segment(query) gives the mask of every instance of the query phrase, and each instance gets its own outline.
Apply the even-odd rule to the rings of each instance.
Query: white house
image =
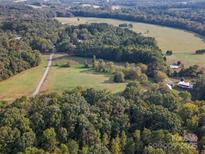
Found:
[[[185,89],[192,89],[193,87],[193,85],[188,82],[182,81],[181,81],[176,85],[179,87]]]

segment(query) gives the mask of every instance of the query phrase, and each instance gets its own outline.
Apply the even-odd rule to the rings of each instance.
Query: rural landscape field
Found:
[[[147,36],[154,37],[162,51],[172,50],[174,53],[173,55],[167,58],[168,62],[170,64],[180,60],[189,66],[190,65],[197,64],[202,66],[205,67],[205,62],[202,60],[205,59],[205,55],[195,55],[195,51],[198,49],[202,49],[205,48],[205,39],[204,37],[194,33],[179,29],[172,28],[168,27],[143,23],[132,22],[121,20],[111,19],[101,18],[79,17],[63,18],[65,17],[58,17],[57,20],[64,24],[77,25],[81,24],[94,23],[105,23],[112,24],[116,26],[123,23],[131,23],[133,26],[132,30],[136,31],[137,33],[141,33],[142,35]]]
[[[94,0],[0,0],[0,154],[205,154],[205,0]]]
[[[89,61],[91,65],[91,59],[82,58],[74,57],[70,57],[65,54],[56,54],[54,57],[53,64],[51,68],[47,78],[42,88],[42,92],[46,93],[51,92],[56,92],[61,93],[66,90],[76,88],[74,87],[91,88],[101,89],[106,89],[112,92],[118,92],[122,91],[125,87],[127,83],[122,83],[118,84],[113,82],[112,79],[112,75],[109,74],[99,73],[94,72],[92,69],[88,68],[83,68],[83,65],[85,61]],[[59,67],[69,61],[71,63],[71,67],[68,68],[64,67]]]
[[[46,55],[41,57],[41,63],[38,67],[27,70],[6,80],[0,82],[0,93],[1,93],[0,98],[1,100],[10,101],[8,102],[13,101],[13,100],[22,96],[31,96],[33,91],[34,91],[44,71],[47,64],[47,62],[48,56]]]
[[[111,83],[110,79],[110,75],[97,74],[85,69],[80,68],[83,64],[86,59],[81,58],[80,60],[81,66],[79,63],[79,59],[76,63],[75,59],[73,60],[67,56],[58,54],[54,56],[60,58],[54,61],[50,71],[46,80],[41,90],[43,93],[54,92],[58,92],[60,93],[67,89],[71,89],[77,86],[88,88],[94,87],[100,89],[107,89],[113,92],[118,92],[124,89],[126,84],[119,84]],[[203,38],[193,33],[177,29],[171,28],[155,25],[140,23],[128,22],[133,24],[133,30],[143,35],[152,37],[156,38],[158,44],[163,51],[169,50],[173,50],[174,54],[166,59],[169,61],[167,62],[171,64],[177,61],[181,61],[187,66],[197,64],[204,67],[205,65],[204,59],[205,55],[198,55],[194,54],[195,50],[205,48],[205,42]],[[0,90],[1,94],[0,98],[4,100],[13,100],[20,96],[27,95],[31,95],[35,88],[45,68],[48,56],[42,56],[42,62],[40,66],[36,68],[26,71],[11,78],[5,81],[0,81]],[[90,23],[107,23],[112,24],[118,26],[119,24],[126,23],[126,21],[111,19],[93,18],[76,17],[72,18],[58,18],[56,19],[65,24],[76,25]],[[75,62],[73,66],[69,69],[56,67],[54,63],[62,63],[70,60]]]

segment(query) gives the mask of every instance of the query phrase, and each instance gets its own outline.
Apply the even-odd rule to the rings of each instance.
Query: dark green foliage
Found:
[[[0,28],[0,81],[8,78],[11,76],[28,69],[39,65],[40,61],[40,56],[39,51],[44,52],[54,51],[54,43],[56,43],[58,38],[58,29],[57,29],[60,25],[57,21],[49,19],[48,17],[53,15],[46,11],[38,11],[31,8],[27,6],[21,5],[12,5],[4,6],[0,5],[0,14],[4,17],[1,21]]]
[[[185,69],[183,68],[177,73],[174,74],[174,76],[181,77],[189,77],[194,78],[199,77],[199,76],[204,74],[203,70],[197,65],[192,65],[194,66],[191,66]]]
[[[155,150],[147,146],[161,143],[173,145],[176,144],[182,148],[179,149],[196,151],[185,144],[181,142],[175,134],[177,131],[179,134],[186,125],[183,125],[180,115],[186,116],[181,109],[178,115],[178,109],[182,104],[181,99],[177,100],[178,95],[174,96],[172,93],[162,89],[162,87],[156,88],[154,92],[151,86],[145,90],[139,83],[130,83],[122,94],[112,94],[103,90],[99,91],[94,89],[83,90],[79,88],[71,91],[67,91],[60,95],[54,93],[40,96],[31,99],[23,98],[17,100],[12,104],[1,109],[0,114],[0,153],[16,153],[20,151],[24,153],[35,152],[41,153],[44,151],[51,153],[65,152],[68,153],[101,153],[103,150],[103,153],[142,153],[148,150]],[[168,149],[161,147],[166,153],[177,149]],[[154,98],[157,93],[163,93],[156,99]],[[162,100],[162,103],[157,103],[157,100]],[[149,95],[153,95],[152,98],[148,98]],[[177,138],[173,141],[171,138]]]
[[[125,81],[124,77],[124,73],[122,72],[116,72],[114,76],[114,82],[121,83]]]
[[[196,83],[195,83],[192,91],[192,95],[195,100],[205,100],[205,79],[203,76],[201,77],[198,79],[197,79]]]
[[[32,67],[38,66],[40,62],[40,55],[38,51],[32,51],[29,46],[20,40],[16,40],[14,36],[6,33],[0,33],[1,34],[0,39],[0,81],[8,78],[11,76],[23,71]]]
[[[47,52],[51,52],[53,49],[52,44],[50,43],[45,39],[38,37],[34,38],[34,39],[31,43],[32,50],[33,49],[38,50],[45,53]]]
[[[205,49],[200,49],[202,50],[198,50],[194,53],[199,54],[205,54]]]
[[[169,50],[167,52],[166,50],[166,55],[169,56],[171,56],[173,53],[173,51]]]
[[[70,54],[74,54],[78,56],[87,57],[93,57],[94,54],[98,58],[108,59],[114,61],[127,61],[133,63],[143,63],[147,64],[152,63],[160,63],[164,67],[164,62],[161,51],[156,44],[155,40],[153,38],[145,37],[141,36],[141,35],[127,29],[124,29],[106,24],[89,24],[91,25],[86,25],[72,26],[66,27],[65,32],[62,32],[64,38],[70,38],[70,43],[74,48],[70,51],[67,52]],[[59,45],[66,40],[62,37],[59,41]],[[66,47],[64,50],[67,51]]]
[[[60,66],[62,67],[70,67],[71,65],[69,61],[64,64]]]

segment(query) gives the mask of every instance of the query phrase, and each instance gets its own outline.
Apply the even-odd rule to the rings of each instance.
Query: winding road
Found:
[[[47,67],[46,68],[37,86],[35,90],[32,95],[32,97],[34,97],[39,93],[42,86],[48,74],[50,67],[51,67],[54,54],[53,52],[52,54],[50,54],[48,61]]]

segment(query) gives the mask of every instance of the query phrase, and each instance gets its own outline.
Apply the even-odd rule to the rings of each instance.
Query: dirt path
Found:
[[[54,53],[50,54],[48,61],[48,63],[45,71],[44,72],[44,73],[41,78],[35,90],[32,95],[32,97],[34,97],[39,93],[42,86],[48,74],[48,72],[52,64],[52,62],[54,54],[52,54]]]

